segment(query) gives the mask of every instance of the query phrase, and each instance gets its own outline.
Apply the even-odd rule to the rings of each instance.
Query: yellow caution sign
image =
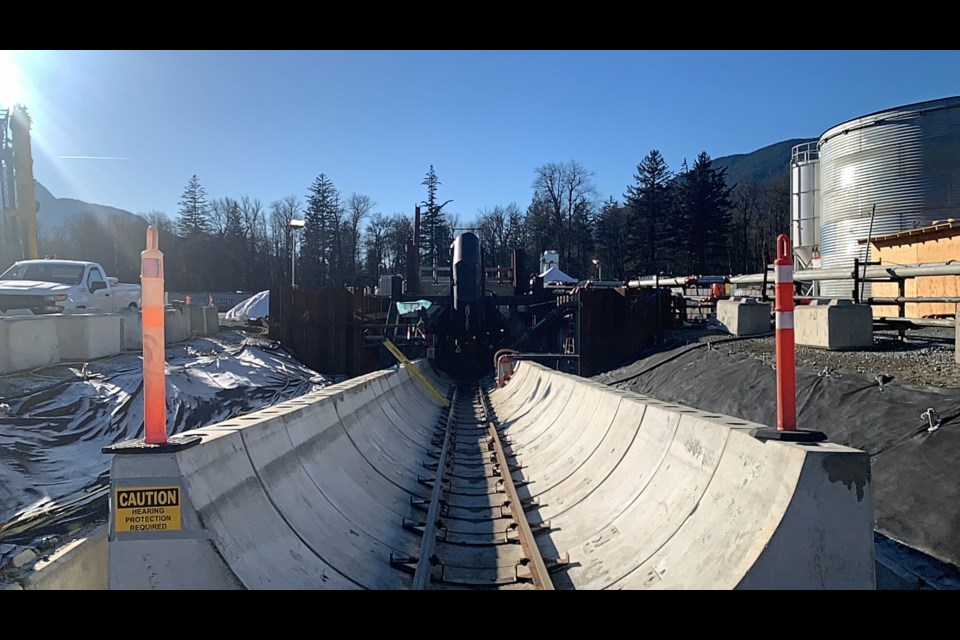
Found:
[[[115,489],[114,502],[114,532],[144,532],[177,531],[181,530],[181,488],[177,486],[167,487],[119,487]]]
[[[386,338],[384,345],[396,359],[400,362],[420,381],[430,394],[437,399],[441,406],[445,407],[450,404],[447,400],[403,353],[392,341]]]

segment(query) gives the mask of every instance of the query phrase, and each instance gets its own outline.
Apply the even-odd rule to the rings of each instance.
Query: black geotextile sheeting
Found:
[[[0,567],[17,547],[37,544],[37,540],[70,532],[70,527],[106,516],[109,470],[113,455],[101,453],[101,447],[143,437],[142,359],[139,353],[127,353],[97,361],[41,368],[34,371],[0,377]],[[167,348],[167,404],[168,434],[172,435],[217,422],[321,388],[329,380],[302,365],[273,343],[238,333],[220,333],[216,337],[198,338]]]
[[[798,428],[825,432],[830,441],[866,451],[871,456],[873,496],[877,531],[953,565],[960,564],[960,389],[924,387],[888,382],[881,387],[872,375],[841,372],[822,377],[816,369],[797,367]],[[615,385],[665,401],[669,401],[774,427],[776,423],[776,371],[770,364],[748,356],[728,352],[721,344],[711,347],[685,347],[652,355],[624,368],[596,376],[595,380],[608,384],[646,370],[641,376]],[[940,428],[930,433],[920,414],[933,407],[943,419]]]

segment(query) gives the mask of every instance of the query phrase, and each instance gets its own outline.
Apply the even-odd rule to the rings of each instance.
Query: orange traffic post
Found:
[[[760,428],[751,430],[751,434],[760,439],[779,440],[797,442],[818,442],[826,440],[827,436],[822,432],[797,428],[795,343],[794,326],[794,284],[792,254],[789,237],[785,234],[780,234],[776,241],[777,255],[774,263],[775,301],[775,324],[777,429]]]
[[[142,338],[143,346],[144,384],[144,441],[148,444],[163,444],[167,443],[166,417],[165,358],[164,303],[164,283],[163,254],[158,247],[158,229],[152,225],[147,228],[147,249],[141,253]]]
[[[782,233],[777,239],[777,257],[774,263],[776,348],[777,400],[777,430],[782,431],[796,431],[797,426],[796,413],[796,379],[795,356],[794,315],[794,289],[793,268],[789,237]]]

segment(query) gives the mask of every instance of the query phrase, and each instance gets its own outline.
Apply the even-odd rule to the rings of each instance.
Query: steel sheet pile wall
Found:
[[[580,375],[587,376],[615,367],[653,343],[655,336],[670,324],[670,298],[664,291],[651,288],[629,289],[594,289],[586,288],[579,291],[580,326],[579,331]],[[658,299],[660,303],[658,316]]]
[[[289,285],[271,288],[270,296],[270,337],[277,340],[296,355],[297,359],[312,369],[325,374],[353,376],[361,374],[363,367],[363,329],[361,321],[354,315],[356,300],[349,290],[339,287],[325,287],[315,290],[293,289]]]

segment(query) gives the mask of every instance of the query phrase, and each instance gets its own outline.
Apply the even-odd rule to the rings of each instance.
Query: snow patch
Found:
[[[225,321],[245,322],[263,319],[269,315],[269,289],[258,293],[235,306],[225,313]]]

